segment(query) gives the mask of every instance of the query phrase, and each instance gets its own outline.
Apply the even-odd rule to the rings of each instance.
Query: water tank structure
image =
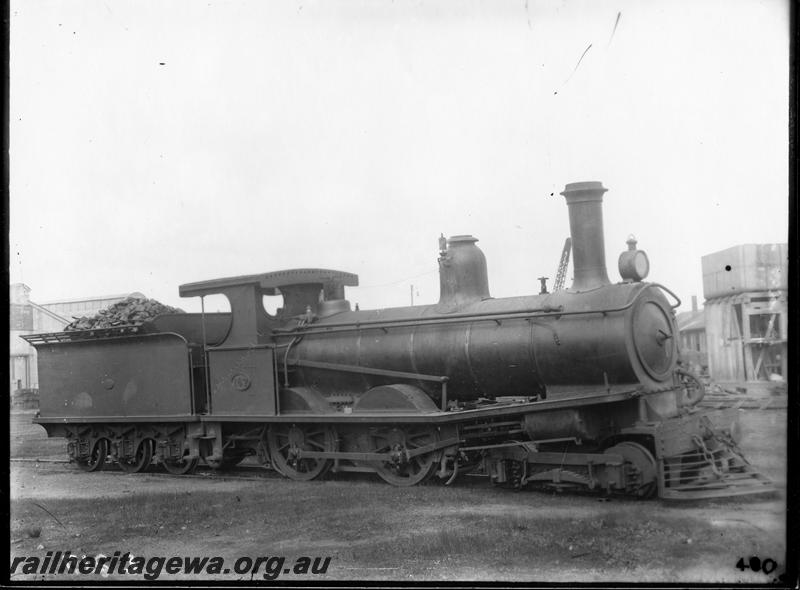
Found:
[[[702,265],[705,305],[705,319],[710,377],[718,382],[785,382],[787,378],[787,362],[786,351],[788,320],[787,296],[788,288],[788,244],[746,244],[736,246],[701,257]]]

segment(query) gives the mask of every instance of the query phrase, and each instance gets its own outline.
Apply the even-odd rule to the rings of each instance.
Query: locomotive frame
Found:
[[[518,488],[528,484],[669,499],[691,499],[759,493],[775,489],[749,463],[738,448],[737,410],[699,411],[702,383],[679,367],[673,309],[662,292],[674,296],[665,286],[641,282],[649,269],[646,255],[631,244],[619,259],[623,282],[611,286],[606,274],[602,230],[602,184],[591,182],[566,185],[576,274],[571,288],[563,292],[494,300],[489,296],[485,259],[471,236],[456,236],[440,245],[441,301],[436,305],[352,313],[344,289],[359,284],[357,275],[325,269],[296,269],[181,285],[180,296],[226,295],[231,305],[231,314],[198,314],[163,315],[137,326],[27,336],[39,353],[41,408],[36,420],[50,435],[67,438],[69,457],[86,471],[96,471],[110,461],[131,472],[143,471],[154,461],[177,475],[190,473],[201,460],[215,469],[226,469],[252,455],[292,480],[313,480],[329,472],[372,472],[394,486],[416,485],[435,475],[450,485],[461,474],[480,468],[495,484]],[[273,316],[264,311],[262,296],[283,294],[285,307]]]

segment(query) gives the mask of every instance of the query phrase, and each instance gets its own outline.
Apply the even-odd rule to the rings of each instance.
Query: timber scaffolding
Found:
[[[786,383],[769,383],[759,384],[747,383],[742,385],[730,384],[711,384],[706,387],[706,393],[698,406],[711,409],[725,409],[729,408],[767,410],[788,409],[788,395]]]

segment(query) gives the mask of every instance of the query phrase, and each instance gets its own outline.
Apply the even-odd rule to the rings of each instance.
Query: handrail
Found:
[[[492,321],[499,322],[504,320],[533,318],[616,313],[628,310],[635,304],[644,291],[643,289],[638,291],[628,303],[621,307],[587,310],[563,311],[563,306],[535,308],[514,312],[499,312],[479,314],[469,313],[456,314],[446,317],[425,317],[401,318],[394,320],[368,320],[349,323],[344,322],[283,329],[275,329],[272,333],[276,336],[284,335],[293,336],[312,334],[358,331],[364,329],[387,329],[408,326],[415,327],[425,325],[432,325],[462,323],[484,321]],[[652,284],[659,287],[662,285]]]
[[[289,366],[296,366],[328,370],[380,376],[412,380],[437,382],[441,384],[441,394],[440,407],[442,412],[447,411],[447,384],[449,377],[399,371],[358,366],[299,359],[289,362],[285,358],[284,365],[284,372],[286,372]]]
[[[659,283],[650,283],[652,286],[657,287],[668,293],[670,295],[678,302],[670,307],[674,310],[682,304],[681,299],[672,291],[663,285]]]
[[[439,376],[391,370],[324,362],[299,359],[288,362],[289,366],[297,366],[363,374],[369,374],[379,376],[393,377],[423,381],[427,381],[443,383],[450,379],[446,376]]]
[[[417,317],[400,318],[393,320],[367,320],[352,322],[345,322],[329,323],[322,325],[312,326],[306,330],[316,329],[365,327],[374,327],[379,329],[384,325],[391,327],[396,324],[433,323],[460,323],[452,320],[467,320],[474,321],[476,317],[492,319],[496,316],[500,319],[507,319],[500,316],[517,316],[521,314],[531,315],[541,312],[563,313],[561,306],[544,306],[546,307],[534,308],[513,312],[496,312],[485,314],[466,313],[450,314],[445,317],[427,317],[423,316]],[[283,328],[275,329],[274,333],[296,334],[301,333],[297,328]]]

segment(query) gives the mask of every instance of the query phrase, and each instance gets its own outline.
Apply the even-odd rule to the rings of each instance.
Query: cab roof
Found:
[[[179,293],[181,297],[201,296],[220,293],[231,287],[249,285],[258,286],[265,295],[278,295],[281,287],[293,285],[310,284],[322,284],[326,290],[341,286],[359,286],[358,278],[356,274],[336,270],[312,268],[301,268],[276,271],[266,273],[215,279],[184,284],[179,286]]]

